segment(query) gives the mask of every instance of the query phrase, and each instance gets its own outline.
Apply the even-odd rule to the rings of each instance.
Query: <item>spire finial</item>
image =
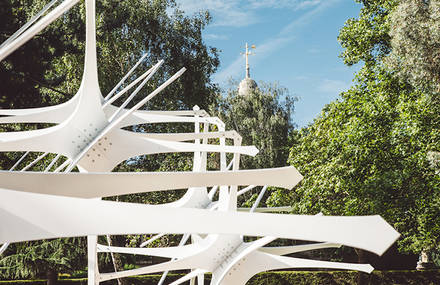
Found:
[[[248,45],[248,43],[246,43],[246,49],[245,53],[246,59],[246,78],[250,78],[250,70],[248,58],[249,54]]]
[[[249,49],[248,43],[247,42],[245,47],[245,51],[244,55],[245,53],[246,63],[246,74],[245,78],[250,78],[250,70],[248,57],[249,55],[253,55],[255,53],[250,52]],[[255,49],[255,45],[251,45],[251,49]]]
[[[247,42],[245,46],[245,52],[243,53],[244,52],[240,53],[245,55],[246,61],[246,75],[244,79],[240,82],[238,90],[240,95],[246,95],[248,94],[257,87],[257,85],[255,81],[250,78],[249,56],[249,55],[253,55],[256,53],[249,51],[249,48],[251,49],[255,49],[255,45],[251,45],[250,47],[249,46]]]

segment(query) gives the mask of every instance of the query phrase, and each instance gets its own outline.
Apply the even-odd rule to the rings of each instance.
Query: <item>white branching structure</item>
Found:
[[[146,273],[165,272],[159,284],[164,283],[167,271],[188,269],[189,273],[172,284],[198,279],[199,284],[203,284],[203,275],[212,272],[212,284],[243,284],[256,273],[268,270],[286,268],[325,268],[359,270],[370,273],[373,269],[369,264],[354,264],[311,260],[284,256],[293,253],[345,245],[370,251],[381,255],[400,235],[379,216],[351,217],[307,216],[255,213],[287,210],[257,207],[268,185],[292,189],[303,177],[294,167],[251,170],[239,170],[240,155],[256,155],[258,151],[254,146],[241,146],[241,137],[236,131],[226,131],[223,122],[196,107],[189,111],[150,111],[138,110],[157,95],[184,72],[184,68],[130,109],[125,108],[164,62],[159,62],[120,91],[126,80],[145,57],[141,59],[107,96],[103,97],[98,84],[95,31],[95,0],[86,0],[86,53],[82,83],[76,95],[66,103],[50,107],[12,110],[0,110],[0,123],[56,123],[53,127],[38,130],[0,133],[0,151],[44,152],[28,166],[16,171],[21,159],[10,170],[0,172],[0,240],[2,252],[12,242],[75,236],[88,236],[88,251],[89,285],[98,284],[102,281]],[[135,156],[171,152],[194,153],[193,172],[115,173],[109,172],[118,164]],[[132,270],[110,273],[99,273],[96,255],[101,252],[170,257],[170,261]],[[79,1],[66,0],[42,18],[44,11],[35,17],[0,47],[0,61]],[[185,195],[176,202],[156,206],[130,203],[103,201],[97,198],[153,191],[163,191],[188,188]],[[194,133],[139,133],[123,130],[123,127],[146,123],[170,123],[194,123]],[[97,244],[97,235],[146,234],[159,233],[137,249]],[[248,213],[238,212],[236,198],[256,186],[264,186],[255,204]],[[184,234],[179,246],[163,248],[145,248],[148,243],[167,234]],[[269,243],[278,238],[312,241],[310,244],[284,247],[267,247]],[[25,172],[49,153],[58,154],[44,172]],[[220,170],[207,172],[207,155],[210,151],[220,153]],[[136,86],[136,88],[121,106],[117,107],[111,103]],[[61,156],[66,160],[53,172],[48,172]],[[261,237],[252,242],[244,242],[243,236]],[[233,153],[233,159],[228,163],[225,153]],[[77,165],[80,173],[69,172]],[[210,132],[210,126],[215,126],[218,131]],[[233,141],[233,145],[226,145],[226,139]],[[219,144],[210,144],[214,138]],[[53,0],[45,9],[55,4]]]

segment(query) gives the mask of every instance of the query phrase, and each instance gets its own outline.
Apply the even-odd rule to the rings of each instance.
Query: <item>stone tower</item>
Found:
[[[248,45],[246,42],[246,50],[244,54],[245,54],[246,62],[246,73],[245,77],[240,83],[238,89],[239,95],[245,96],[246,95],[250,94],[253,89],[254,91],[257,87],[257,83],[254,80],[250,78],[250,70],[248,56],[254,53],[250,52],[249,51]],[[255,48],[254,44],[253,46],[252,44],[251,48]]]

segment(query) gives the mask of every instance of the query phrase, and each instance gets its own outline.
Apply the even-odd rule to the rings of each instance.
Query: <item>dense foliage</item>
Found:
[[[100,84],[103,94],[107,94],[144,53],[148,55],[137,75],[162,58],[166,61],[159,73],[137,98],[143,97],[153,87],[184,66],[188,71],[161,96],[161,100],[154,100],[151,107],[172,109],[189,108],[196,104],[206,108],[212,101],[215,88],[210,81],[210,76],[216,69],[219,63],[216,48],[207,48],[202,39],[202,31],[210,19],[209,13],[201,13],[190,18],[175,8],[174,0],[148,1],[113,1],[107,0],[96,2],[97,20],[98,61]],[[84,6],[81,1],[37,36],[0,63],[0,78],[7,86],[1,89],[2,107],[34,107],[66,100],[76,92],[82,75],[85,37]],[[7,0],[0,3],[0,43],[5,40],[46,4],[45,0]]]
[[[294,125],[291,119],[294,109],[294,103],[296,99],[290,95],[287,89],[279,86],[275,83],[268,83],[260,82],[259,87],[245,96],[238,95],[237,82],[232,82],[231,87],[227,92],[226,96],[217,97],[218,101],[215,108],[211,111],[212,115],[217,115],[226,125],[226,129],[232,129],[237,131],[243,138],[242,145],[255,145],[260,151],[256,157],[241,156],[241,167],[246,169],[257,168],[264,168],[285,166],[288,155],[288,140],[294,128]]]
[[[388,59],[387,63],[391,69],[396,71],[403,79],[407,80],[417,87],[428,91],[440,92],[440,0],[423,1],[417,0],[404,0],[395,8],[388,19],[390,27],[391,45],[392,49]]]
[[[72,272],[79,269],[85,268],[86,264],[84,257],[86,254],[86,246],[84,238],[71,238],[67,239],[61,239],[19,243],[11,245],[6,252],[5,258],[1,259],[0,266],[1,271],[0,278],[4,279],[8,278],[13,279],[17,279],[32,278],[44,276],[57,278],[58,272]]]
[[[217,89],[209,80],[219,64],[217,50],[206,46],[202,38],[202,31],[210,20],[209,14],[204,12],[191,16],[187,16],[177,9],[174,0],[104,0],[96,2],[96,13],[98,68],[101,90],[104,97],[131,68],[144,53],[148,55],[133,76],[139,76],[159,60],[164,58],[165,62],[162,67],[130,104],[129,107],[136,103],[173,74],[183,67],[187,68],[186,72],[155,99],[144,108],[166,110],[190,109],[196,104],[204,108],[213,103]],[[39,34],[0,63],[0,81],[3,85],[0,91],[0,108],[17,108],[38,107],[56,104],[66,101],[72,97],[78,89],[82,75],[84,55],[85,27],[85,14],[84,1],[80,2],[46,28]],[[53,240],[14,245],[7,251],[7,257],[0,260],[0,276],[5,277],[21,277],[42,276],[41,268],[66,271],[83,268],[85,260],[83,239],[78,245],[78,250],[68,250],[72,254],[62,255],[71,246],[75,245],[74,240]],[[0,2],[0,42],[4,41],[41,9],[49,1],[43,0],[6,0]],[[165,163],[173,160],[166,157],[161,159],[155,157],[132,160],[130,165],[121,164],[118,170],[161,169]],[[179,126],[174,125],[158,126],[137,126],[137,131],[173,131],[193,128],[193,125]],[[2,169],[9,169],[20,157],[23,153],[3,153],[0,160]],[[2,131],[33,129],[44,125],[13,124],[0,126]],[[50,162],[53,155],[42,160],[29,170],[43,170]],[[20,169],[40,154],[34,153],[24,160],[16,170]],[[128,197],[129,200],[138,200],[139,197]],[[186,161],[186,157],[182,156],[181,161]]]
[[[227,92],[226,96],[218,96],[216,105],[212,107],[210,113],[219,117],[226,125],[226,129],[232,129],[237,131],[242,137],[242,145],[255,145],[260,152],[254,157],[244,155],[240,156],[240,168],[244,169],[265,168],[286,166],[289,150],[290,140],[294,129],[294,125],[291,119],[294,108],[295,97],[292,97],[287,89],[279,86],[275,83],[268,83],[260,82],[259,87],[251,91],[244,96],[238,94],[237,86],[238,82],[231,82],[231,87]],[[239,204],[250,208],[258,196],[260,187],[245,194],[239,200]],[[270,192],[267,192],[260,206],[264,204]]]
[[[399,70],[390,70],[385,68],[384,61],[393,49],[391,42],[389,15],[398,10],[397,5],[400,1],[384,0],[360,1],[363,5],[358,18],[348,20],[340,32],[339,39],[344,50],[341,56],[348,65],[362,63],[363,67],[357,74],[355,84],[348,91],[341,93],[341,98],[327,105],[311,125],[301,130],[290,152],[290,163],[298,168],[305,178],[301,184],[294,192],[278,191],[272,195],[271,201],[275,206],[291,202],[295,213],[318,213],[344,215],[363,215],[378,214],[383,217],[402,234],[399,244],[401,250],[417,252],[423,249],[436,249],[440,243],[440,179],[438,171],[429,158],[431,153],[440,151],[440,105],[435,96],[396,76]]]

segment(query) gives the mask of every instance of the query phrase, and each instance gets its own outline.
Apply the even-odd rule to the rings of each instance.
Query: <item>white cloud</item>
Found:
[[[291,42],[296,38],[295,33],[305,25],[309,23],[319,14],[332,5],[340,1],[341,0],[311,1],[305,1],[291,0],[295,2],[315,2],[320,4],[297,19],[293,21],[280,31],[277,36],[268,39],[262,43],[257,44],[256,55],[250,59],[252,63],[252,66],[256,66],[258,62]],[[238,56],[232,63],[215,74],[213,78],[215,82],[221,83],[225,82],[232,77],[236,77],[242,73],[244,74],[244,62],[242,56]],[[272,0],[262,0],[267,2]],[[252,69],[251,74],[252,76]]]
[[[313,9],[307,12],[297,19],[293,21],[280,31],[280,35],[290,34],[299,28],[308,24],[313,20],[315,16],[321,13],[325,10],[341,0],[327,0],[325,1],[320,1],[318,5]],[[301,1],[304,2],[310,2],[308,1]]]
[[[328,0],[176,0],[180,8],[187,13],[190,14],[203,10],[209,10],[213,17],[213,26],[231,26],[235,27],[248,26],[256,23],[260,21],[258,14],[258,10],[271,8],[274,9],[289,9],[293,10],[310,9],[330,1]]]
[[[233,26],[237,27],[250,25],[255,23],[257,19],[254,11],[244,9],[242,1],[236,0],[176,0],[182,10],[186,12],[187,14],[191,14],[203,10],[208,10],[213,17],[213,26]]]
[[[249,61],[250,61],[252,66],[256,66],[258,62],[266,57],[273,52],[286,44],[292,40],[292,38],[286,37],[280,37],[270,40],[258,45],[255,52],[255,56],[250,57]],[[235,77],[241,74],[245,75],[244,55],[240,55],[230,64],[219,72],[214,75],[213,80],[220,83],[225,82],[231,77]],[[252,68],[251,70],[251,77],[252,75]]]
[[[214,40],[226,40],[230,38],[226,35],[216,34],[208,33],[210,34],[206,34],[205,33],[204,38]]]
[[[339,94],[344,91],[348,90],[350,88],[350,84],[346,82],[339,80],[338,80],[325,79],[321,81],[319,86],[318,87],[318,91],[326,93]]]

